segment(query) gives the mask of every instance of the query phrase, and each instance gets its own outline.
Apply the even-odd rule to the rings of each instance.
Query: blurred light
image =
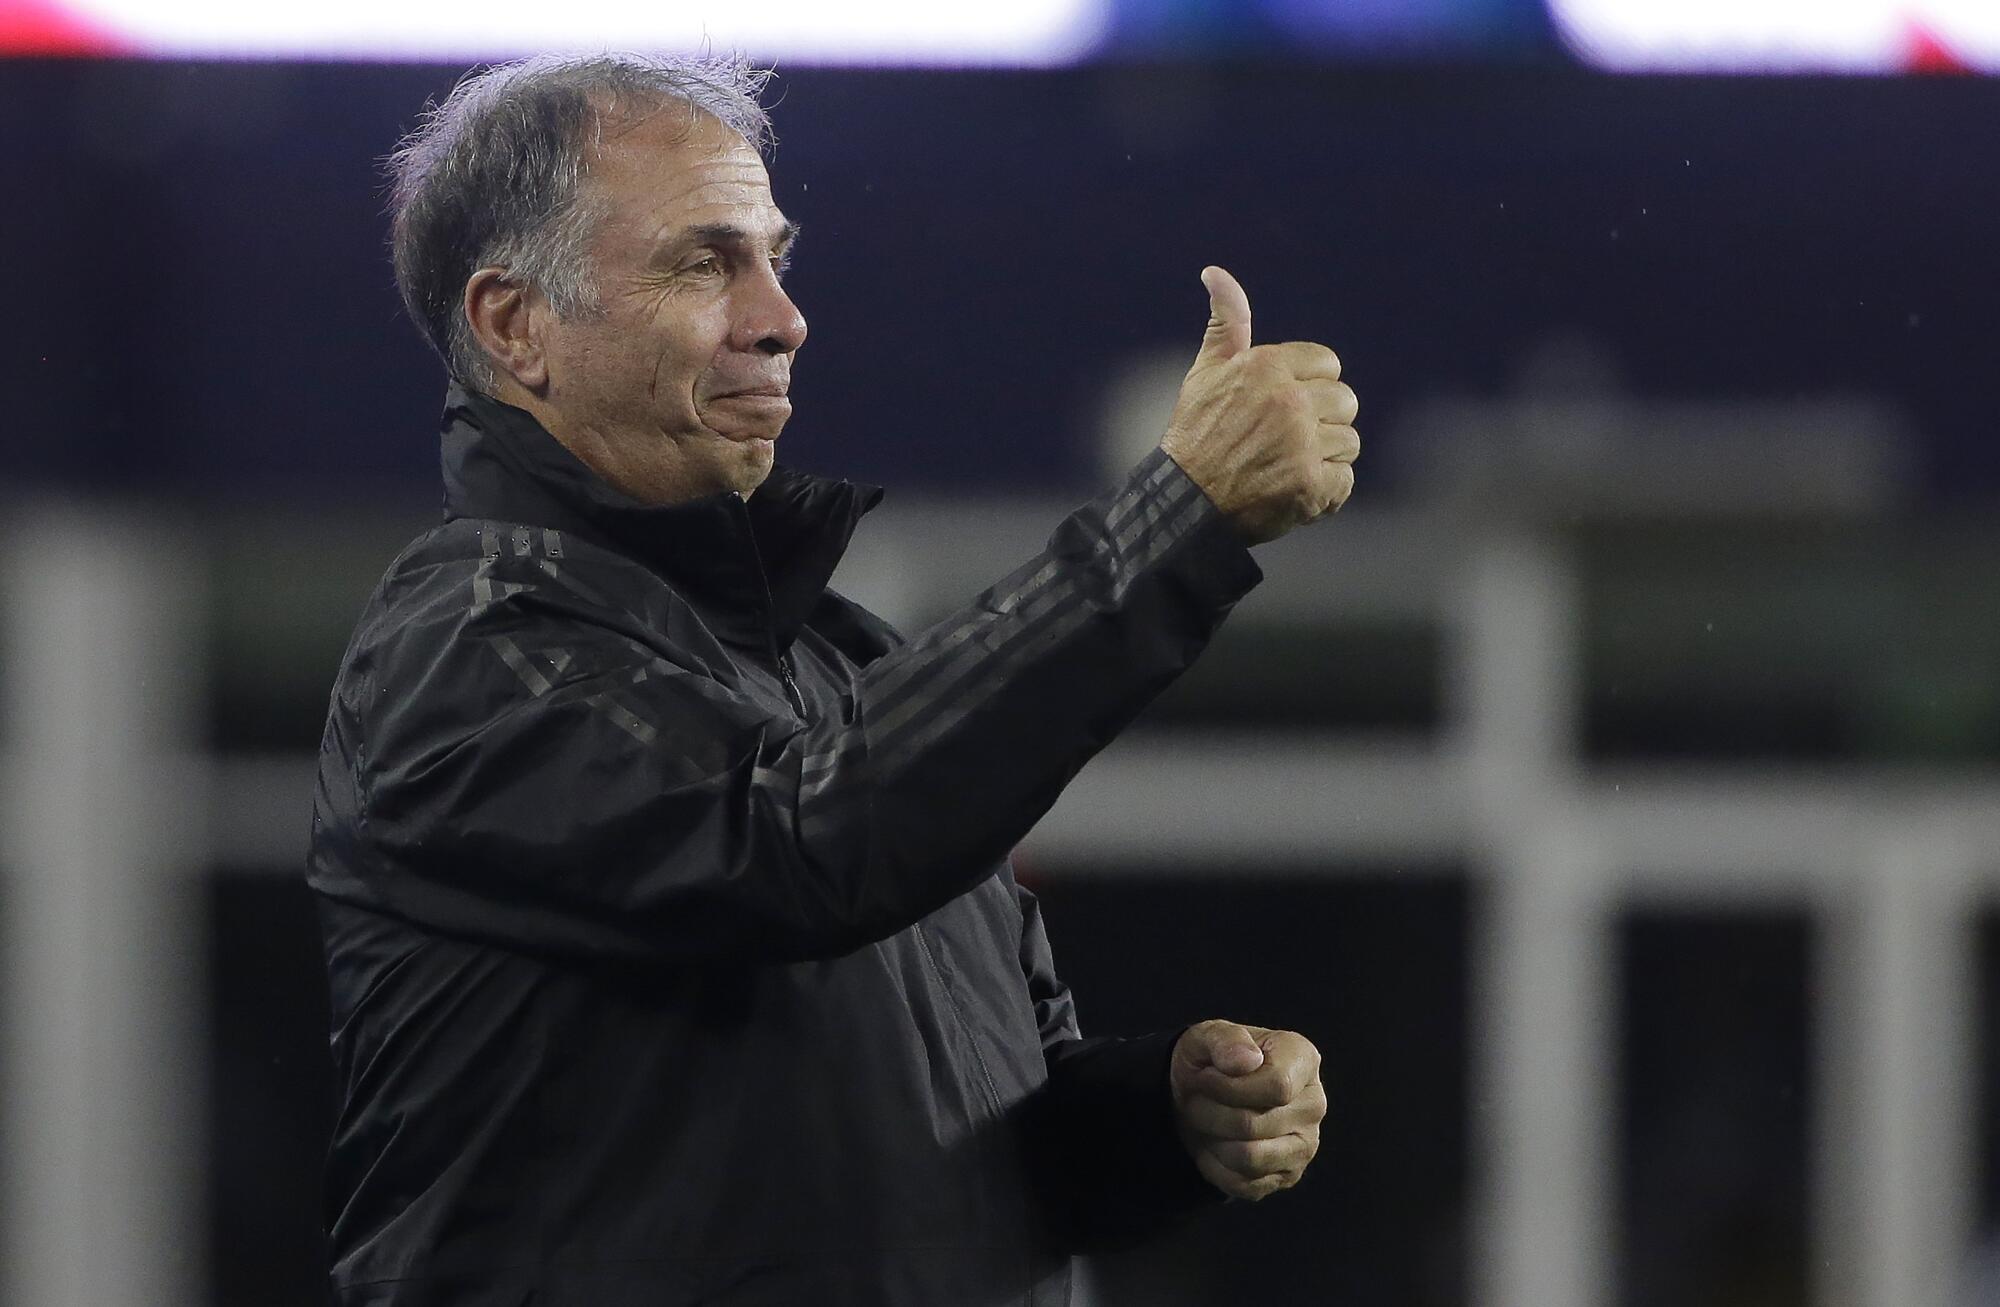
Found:
[[[1620,71],[1759,72],[1840,71],[1870,73],[1970,71],[2000,72],[2000,0],[1550,0],[1551,10],[1566,43],[1585,63]]]
[[[1511,0],[1260,0],[1260,7],[1276,27],[1295,40],[1313,45],[1365,50],[1459,49],[1479,46],[1514,44],[1524,39],[1539,22],[1539,11]]]
[[[956,64],[1042,66],[1078,61],[1090,52],[1108,25],[1108,0],[1019,0],[978,4],[910,0],[763,0],[758,3],[675,3],[671,0],[336,0],[297,4],[246,0],[0,0],[0,53],[87,53],[206,57],[417,59],[482,59],[558,50],[709,48],[808,64]]]

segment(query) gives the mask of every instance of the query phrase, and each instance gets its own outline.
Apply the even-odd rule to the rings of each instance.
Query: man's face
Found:
[[[793,356],[806,337],[806,323],[779,283],[794,229],[776,206],[762,159],[742,138],[713,120],[671,107],[634,120],[609,119],[583,185],[585,201],[596,205],[600,216],[590,248],[602,312],[550,323],[544,341],[548,370],[544,420],[553,434],[611,484],[648,503],[670,503],[726,491],[748,494],[766,478],[773,463],[773,446],[791,412],[787,393]]]

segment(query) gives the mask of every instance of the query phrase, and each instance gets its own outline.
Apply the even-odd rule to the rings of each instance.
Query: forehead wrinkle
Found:
[[[690,206],[668,215],[659,215],[648,241],[658,248],[687,239],[691,234],[706,234],[712,237],[726,236],[753,242],[761,240],[773,246],[786,242],[796,231],[796,226],[788,220],[772,201],[749,205],[728,201]]]
[[[682,204],[694,209],[709,207],[742,208],[775,208],[767,186],[760,177],[754,180],[732,179],[716,179],[700,183],[682,192],[668,203]]]
[[[699,118],[692,125],[650,144],[629,134],[596,148],[584,183],[601,192],[639,192],[643,197],[639,202],[655,209],[668,203],[689,202],[707,188],[733,184],[769,191],[768,173],[763,161],[747,143],[726,129]],[[630,124],[630,134],[650,127],[656,118]],[[722,139],[704,139],[705,131],[722,134]],[[662,181],[672,190],[661,196]]]
[[[656,233],[669,227],[689,225],[706,211],[775,210],[776,204],[770,194],[768,180],[762,169],[745,167],[737,176],[680,177],[683,183],[667,193],[654,195],[643,209],[656,223]],[[697,167],[696,174],[707,170]]]

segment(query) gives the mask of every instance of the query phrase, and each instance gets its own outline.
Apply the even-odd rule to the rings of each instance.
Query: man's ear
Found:
[[[547,386],[548,368],[542,340],[546,306],[541,296],[507,277],[503,268],[487,267],[477,271],[467,280],[462,307],[476,340],[492,360],[495,367],[532,393],[540,394]]]

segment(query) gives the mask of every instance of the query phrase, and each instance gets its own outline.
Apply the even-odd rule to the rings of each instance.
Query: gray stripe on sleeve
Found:
[[[1118,552],[1129,551],[1132,539],[1160,520],[1157,511],[1162,508],[1158,494],[1163,486],[1184,493],[1170,493],[1168,504],[1178,504],[1190,489],[1200,498],[1200,491],[1183,477],[1178,487],[1172,485],[1179,468],[1162,453],[1157,464],[1139,482],[1113,501],[1106,512],[1103,534]],[[933,640],[922,642],[937,650],[949,650],[963,643],[997,614],[1004,615],[1030,603],[1074,565],[1064,558],[1044,558],[1038,564],[1031,562],[988,592],[995,600],[993,608],[969,615],[957,626]],[[871,687],[879,707],[890,707],[900,698],[904,683],[919,673],[918,660],[910,660],[893,669]]]
[[[928,749],[959,726],[984,701],[959,694],[967,683],[990,676],[1004,678],[1017,675],[1022,665],[1069,638],[1088,622],[1094,611],[1079,588],[1064,587],[1033,600],[1002,642],[973,656],[956,657],[941,665],[932,660],[915,693],[891,715],[872,719],[869,730],[869,765],[883,776],[917,763]],[[869,798],[868,787],[846,784],[830,788],[831,774],[801,794],[801,829],[817,835],[854,803]],[[1174,497],[1181,510],[1158,530],[1148,533],[1132,564],[1143,571],[1171,551],[1210,509],[1205,497]],[[828,759],[829,766],[846,763],[851,747]]]
[[[979,701],[960,694],[971,681],[983,678],[1007,679],[1017,675],[1025,663],[1065,640],[1087,623],[1094,610],[1073,593],[1066,603],[1052,597],[1045,616],[1041,614],[990,651],[990,661],[957,660],[925,683],[927,692],[906,705],[899,717],[881,722],[876,746],[884,771],[894,771],[908,757],[919,755],[979,706]],[[1207,506],[1187,504],[1166,530],[1152,533],[1135,562],[1140,569],[1150,567],[1172,547]]]
[[[491,636],[492,643],[508,666],[528,689],[533,696],[539,698],[552,688],[552,684],[507,635]]]
[[[656,743],[659,733],[656,727],[640,718],[628,708],[614,700],[609,695],[600,693],[588,697],[586,701],[590,706],[607,716],[610,720],[642,744],[650,746]]]
[[[991,637],[998,616],[1006,616],[1017,622],[1053,617],[1054,607],[1086,602],[1090,590],[1070,560],[1050,559],[1019,589],[1007,595],[993,608],[970,616],[930,646],[936,653],[932,658],[910,660],[872,687],[871,706],[884,733],[906,718],[905,702],[921,690],[923,684],[954,673],[952,669],[967,656],[962,647],[980,637]],[[1110,593],[1116,598],[1137,574],[1153,564],[1190,528],[1208,506],[1205,496],[1183,478],[1180,488],[1193,491],[1192,500],[1184,493],[1150,497],[1135,495],[1121,501],[1123,520],[1114,526]],[[1177,469],[1163,458],[1163,464],[1141,483],[1146,486]]]

